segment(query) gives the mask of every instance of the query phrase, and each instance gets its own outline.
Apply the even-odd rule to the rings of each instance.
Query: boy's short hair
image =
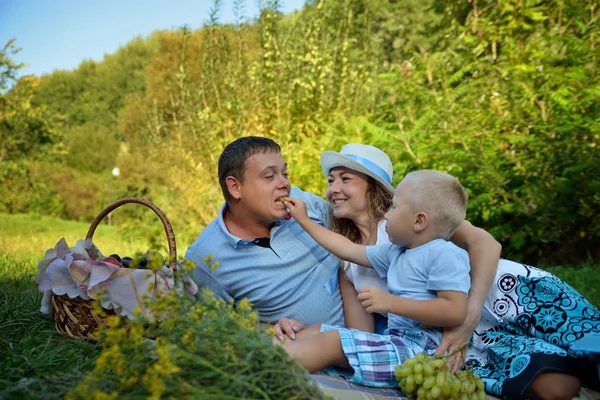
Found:
[[[410,194],[413,207],[418,210],[422,210],[432,217],[435,228],[441,238],[448,240],[465,219],[468,196],[467,192],[457,179],[451,175],[440,171],[432,170],[420,170],[409,173],[405,176],[404,181],[408,181],[412,183]]]
[[[280,147],[275,141],[263,137],[249,136],[237,139],[226,146],[220,156],[218,162],[218,173],[219,181],[225,200],[227,201],[231,200],[231,196],[228,190],[226,182],[227,177],[232,176],[243,182],[243,177],[246,166],[246,160],[255,154],[273,152],[278,153],[282,152]]]

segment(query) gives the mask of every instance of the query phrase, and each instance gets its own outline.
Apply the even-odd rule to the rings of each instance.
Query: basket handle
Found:
[[[176,263],[177,255],[175,238],[173,230],[171,225],[164,213],[153,203],[145,199],[133,197],[128,197],[126,198],[120,199],[111,203],[96,216],[91,225],[86,235],[86,239],[92,239],[96,229],[101,222],[110,212],[123,205],[129,203],[134,203],[143,205],[151,209],[161,220],[167,237],[169,250],[169,267],[176,270]]]

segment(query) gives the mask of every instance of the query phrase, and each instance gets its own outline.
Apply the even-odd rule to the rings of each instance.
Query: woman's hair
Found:
[[[392,204],[393,196],[384,186],[371,177],[368,177],[368,183],[367,190],[365,195],[366,199],[366,210],[370,218],[377,220],[381,220]],[[338,218],[334,217],[332,208],[330,206],[329,211],[329,229],[346,237],[355,243],[360,243],[361,237],[360,231],[351,219],[345,218]]]

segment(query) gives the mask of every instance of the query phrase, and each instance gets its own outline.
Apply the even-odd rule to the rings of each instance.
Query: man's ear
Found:
[[[414,226],[414,230],[416,233],[420,233],[422,231],[427,227],[429,220],[428,216],[426,213],[422,212],[418,212],[415,216]]]
[[[227,189],[232,199],[236,200],[240,199],[242,194],[241,191],[241,182],[236,178],[232,176],[228,176],[226,179],[226,183]]]

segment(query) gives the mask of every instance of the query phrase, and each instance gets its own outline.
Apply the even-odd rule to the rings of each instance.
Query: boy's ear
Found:
[[[236,178],[232,176],[228,176],[226,179],[226,183],[227,189],[231,197],[235,200],[239,200],[241,197],[241,182]]]
[[[427,227],[429,220],[428,216],[426,213],[422,212],[418,212],[415,216],[414,226],[414,230],[416,233],[420,233],[422,231]]]

